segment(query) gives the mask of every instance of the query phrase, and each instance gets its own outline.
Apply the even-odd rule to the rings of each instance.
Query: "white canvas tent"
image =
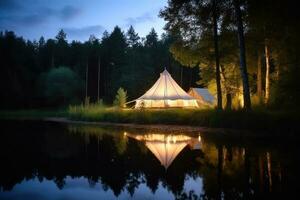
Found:
[[[171,76],[166,69],[160,74],[159,78],[156,82],[146,93],[137,99],[134,101],[136,101],[135,108],[142,108],[140,107],[149,108],[153,108],[176,107],[198,107],[198,105],[196,99],[192,97],[183,90],[174,80]]]
[[[198,106],[201,107],[202,105],[209,106],[214,106],[216,102],[215,97],[209,92],[207,88],[190,88],[190,90],[188,92],[189,96],[190,95],[197,100]]]

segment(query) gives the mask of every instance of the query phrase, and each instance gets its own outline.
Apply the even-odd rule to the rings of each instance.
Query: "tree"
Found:
[[[120,107],[120,108],[124,108],[125,106],[125,104],[127,100],[127,92],[121,87],[120,87],[117,92],[116,97],[115,95],[114,105]]]
[[[265,43],[265,54],[266,66],[266,70],[265,87],[265,103],[267,104],[269,102],[270,94],[270,53],[268,41],[266,38]]]
[[[76,99],[78,92],[81,88],[80,87],[80,80],[76,74],[70,69],[66,67],[60,67],[56,68],[53,68],[45,75],[41,77],[44,78],[44,94],[47,99],[53,104],[57,106],[65,105]]]
[[[147,36],[146,35],[145,47],[151,47],[153,48],[157,46],[158,42],[158,36],[154,28],[153,27]]]
[[[159,74],[164,68],[164,67],[160,61],[161,56],[160,51],[160,44],[158,38],[158,36],[154,28],[151,28],[151,31],[146,35],[146,39],[144,43],[144,53],[146,54],[145,57],[145,73],[143,73],[143,75],[150,74],[147,76],[151,75],[152,77],[153,78],[149,80],[152,82],[154,81],[155,77],[159,76]]]
[[[67,42],[66,39],[67,34],[62,30],[64,29],[61,29],[55,37],[58,43],[63,43]]]
[[[218,22],[217,5],[217,0],[213,0],[212,5],[213,12],[212,10],[213,26],[214,44],[215,57],[216,69],[216,75],[217,93],[217,105],[218,109],[222,109],[222,96],[221,87],[220,74],[219,51],[218,32],[218,27],[217,20]]]
[[[246,110],[250,110],[251,109],[251,105],[250,94],[248,76],[247,72],[246,59],[246,52],[245,48],[244,31],[242,18],[241,13],[239,0],[233,0],[235,9],[236,21],[237,21],[238,35],[240,51],[240,67],[241,75],[243,83],[243,93],[244,103],[244,107]]]
[[[123,81],[128,69],[127,68],[127,62],[126,51],[127,47],[126,38],[124,34],[121,29],[117,26],[116,26],[103,45],[103,51],[106,51],[105,56],[103,59],[107,69],[107,75],[106,73],[107,79],[107,93],[108,91],[107,96],[109,101],[113,101],[113,96],[114,94],[122,84]]]
[[[69,57],[68,52],[69,54],[68,47],[69,49],[68,43],[66,39],[67,35],[63,30],[62,28],[58,33],[55,38],[56,38],[54,52],[53,51],[54,57],[54,61],[53,61],[54,66],[68,65],[69,63],[68,64]]]
[[[140,37],[138,35],[135,31],[133,27],[134,26],[130,26],[130,27],[127,32],[126,36],[127,38],[127,42],[130,48],[131,47],[137,47],[139,44]]]
[[[192,52],[200,49],[196,46],[202,45],[200,43],[202,37],[210,31],[213,33],[214,48],[215,66],[215,76],[217,88],[218,109],[222,109],[222,93],[221,89],[220,66],[219,50],[218,33],[218,27],[220,24],[219,18],[223,9],[221,8],[225,7],[226,1],[221,2],[216,0],[204,1],[200,1],[196,0],[190,1],[187,0],[183,1],[169,1],[168,7],[159,14],[167,21],[166,29],[172,33],[179,36],[180,39],[183,40],[182,45],[177,45],[177,48],[182,48],[187,49],[189,46],[192,51],[188,51],[192,54],[196,54]],[[196,58],[196,63],[201,63],[201,58]],[[179,52],[183,52],[182,50],[176,51],[175,49],[174,53]]]

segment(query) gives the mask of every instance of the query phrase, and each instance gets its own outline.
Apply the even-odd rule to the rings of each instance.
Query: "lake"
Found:
[[[1,165],[0,176],[0,200],[6,200],[26,199],[30,200],[39,199],[59,200],[66,199],[153,199],[251,199],[288,197],[299,193],[300,148],[297,140],[291,141],[283,139],[251,138],[227,138],[215,131],[204,132],[162,131],[151,129],[108,127],[92,125],[65,124],[61,123],[37,121],[1,121],[0,150]]]

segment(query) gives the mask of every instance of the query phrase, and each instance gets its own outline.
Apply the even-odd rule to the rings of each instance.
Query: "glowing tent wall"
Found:
[[[153,108],[176,107],[198,107],[197,100],[185,92],[174,80],[168,72],[169,71],[165,70],[160,74],[160,77],[150,89],[142,96],[137,99],[136,100],[135,108],[139,108],[143,107],[148,108]]]

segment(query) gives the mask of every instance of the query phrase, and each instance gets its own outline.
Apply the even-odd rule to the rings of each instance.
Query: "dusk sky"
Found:
[[[160,36],[163,31],[164,21],[158,17],[159,10],[163,8],[167,5],[167,0],[79,0],[53,0],[49,1],[45,0],[0,0],[0,31],[11,30],[15,32],[18,36],[22,36],[26,39],[39,39],[41,35],[47,38],[53,38],[60,29],[64,29],[67,34],[67,40],[77,40],[86,41],[92,33],[100,39],[104,30],[111,32],[117,24],[123,31],[127,31],[131,24],[142,38],[147,35],[153,26]]]

